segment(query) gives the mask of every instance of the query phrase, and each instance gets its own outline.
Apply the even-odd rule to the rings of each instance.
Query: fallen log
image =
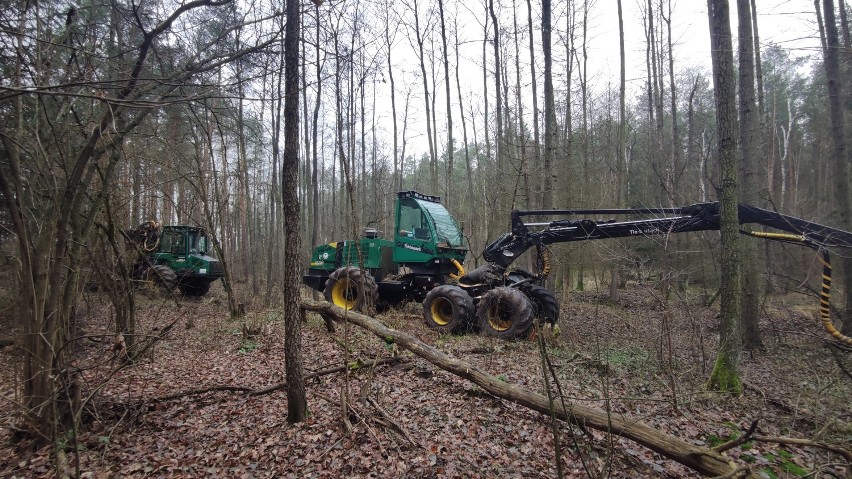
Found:
[[[715,451],[690,444],[676,437],[624,416],[579,404],[566,401],[566,409],[559,404],[554,405],[556,417],[583,426],[610,433],[633,441],[707,476],[722,476],[738,474],[749,470],[733,463],[730,459]],[[393,342],[442,369],[468,380],[495,396],[548,415],[552,414],[546,397],[506,382],[469,364],[448,355],[426,344],[411,334],[390,328],[381,322],[368,316],[340,308],[330,303],[301,300],[300,308],[354,324],[367,330],[386,342]],[[756,479],[758,477],[749,471],[745,477]]]

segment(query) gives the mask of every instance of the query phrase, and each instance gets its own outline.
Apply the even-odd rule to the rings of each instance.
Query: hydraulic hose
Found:
[[[792,234],[741,230],[741,233],[751,236],[764,239],[797,243],[817,250],[818,254],[818,259],[823,266],[822,279],[822,285],[820,293],[820,305],[819,312],[820,320],[825,330],[834,338],[848,346],[852,346],[852,337],[847,336],[840,332],[834,325],[831,318],[830,296],[832,277],[832,269],[829,252],[826,248],[816,245],[805,236]],[[852,292],[847,292],[847,294],[852,294]]]
[[[465,270],[463,266],[460,262],[455,259],[450,259],[451,263],[457,268],[458,272],[459,273],[450,273],[449,277],[457,281],[458,279],[466,274]]]
[[[826,331],[837,340],[848,346],[852,346],[852,337],[847,336],[836,329],[831,319],[829,298],[830,300],[831,278],[832,269],[828,249],[822,249],[819,259],[823,266],[822,281],[822,287],[820,293],[820,319]]]

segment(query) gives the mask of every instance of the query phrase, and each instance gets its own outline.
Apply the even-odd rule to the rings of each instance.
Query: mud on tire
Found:
[[[449,333],[459,333],[467,331],[470,327],[474,312],[473,299],[461,288],[454,285],[441,285],[434,288],[428,293],[423,301],[423,314],[426,325],[431,329]]]
[[[146,282],[151,285],[156,286],[164,290],[171,292],[175,287],[177,283],[177,277],[175,272],[169,267],[165,265],[154,265],[146,271]]]
[[[477,314],[482,331],[489,335],[502,339],[518,339],[525,338],[529,333],[533,319],[533,307],[530,300],[518,289],[507,287],[498,287],[483,295],[477,309]]]
[[[373,276],[355,267],[349,266],[339,268],[332,273],[326,283],[324,291],[325,300],[345,309],[366,313],[369,306],[370,310],[375,306],[378,296],[378,287]]]
[[[533,315],[539,325],[543,325],[549,323],[554,327],[558,321],[560,310],[560,306],[554,292],[545,287],[538,285],[530,285],[527,290],[527,294],[532,304],[534,310]]]

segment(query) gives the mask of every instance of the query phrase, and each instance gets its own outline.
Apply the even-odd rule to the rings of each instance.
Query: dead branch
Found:
[[[373,367],[384,364],[396,363],[401,362],[401,359],[396,357],[390,357],[353,365],[343,365],[322,370],[308,374],[303,377],[304,381],[318,377],[345,371],[348,369],[356,370],[365,367]],[[258,396],[266,394],[286,388],[287,383],[285,381],[267,387],[262,389],[253,390],[248,393],[249,396]]]
[[[742,477],[746,477],[746,474],[749,474],[750,471],[748,467],[744,466],[741,466],[724,475],[711,478],[712,479],[732,479]]]
[[[756,385],[750,382],[743,380],[742,383],[744,389],[750,389],[760,394],[764,402],[773,406],[786,413],[794,415],[798,417],[798,420],[806,423],[810,425],[814,425],[813,419],[806,413],[790,405],[779,399],[768,396],[767,394]]]
[[[753,435],[752,440],[760,442],[811,447],[825,450],[839,455],[845,459],[848,465],[852,465],[852,450],[845,448],[807,439],[797,438]]]
[[[143,402],[156,404],[186,397],[195,396],[219,391],[234,392],[244,392],[249,393],[253,390],[247,387],[224,385],[218,385],[214,386],[181,392],[165,396],[155,398],[143,401]]]
[[[726,451],[743,444],[748,441],[754,433],[758,424],[759,420],[754,420],[749,428],[746,433],[739,437],[727,442],[714,447],[713,450],[719,453]]]
[[[195,396],[205,394],[212,392],[231,392],[246,393],[247,396],[258,396],[263,395],[286,388],[286,381],[260,389],[255,389],[247,387],[227,385],[218,385],[175,393],[170,395],[155,398],[141,401],[147,403],[160,403],[191,396]],[[305,375],[303,379],[306,380],[340,372],[347,370],[355,370],[366,367],[373,367],[385,364],[396,364],[404,361],[396,356],[362,363],[357,363],[328,368]]]
[[[710,449],[698,447],[666,433],[652,428],[641,422],[614,413],[608,414],[604,411],[584,405],[569,402],[566,407],[554,403],[555,417],[595,429],[608,432],[631,440],[707,476],[722,476],[733,473],[739,473],[737,465],[730,463],[729,459]],[[327,302],[316,302],[302,299],[301,307],[307,310],[329,315],[340,321],[346,321],[368,330],[385,342],[391,341],[447,371],[475,383],[490,394],[526,407],[544,414],[550,414],[551,409],[546,397],[506,382],[467,363],[452,357],[426,344],[411,334],[392,329],[376,319],[351,311],[346,311]],[[758,478],[753,473],[747,472],[746,478]]]
[[[417,447],[420,444],[413,440],[408,431],[394,420],[389,413],[382,408],[376,401],[369,397],[367,397],[367,402],[375,408],[375,409],[390,426],[408,441],[413,446]]]

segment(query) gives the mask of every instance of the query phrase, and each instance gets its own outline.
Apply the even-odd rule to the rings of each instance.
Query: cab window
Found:
[[[161,240],[161,251],[173,254],[185,254],[185,248],[182,234],[172,231],[165,231]]]
[[[417,203],[412,199],[404,199],[400,201],[399,222],[399,235],[424,240],[431,240],[431,233],[424,213]]]
[[[190,253],[195,254],[201,254],[203,255],[207,253],[207,236],[203,234],[199,233],[193,233],[190,237]]]

